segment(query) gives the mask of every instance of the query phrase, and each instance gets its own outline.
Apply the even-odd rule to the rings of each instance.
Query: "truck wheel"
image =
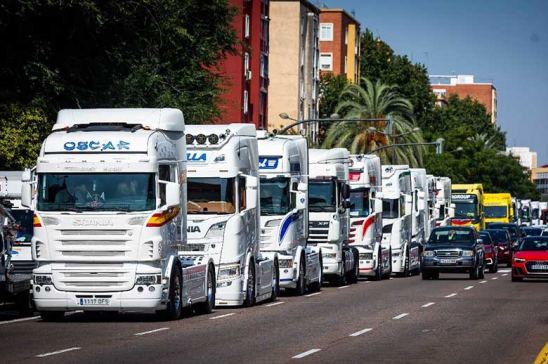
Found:
[[[250,260],[250,265],[248,273],[246,296],[244,303],[245,308],[246,307],[250,307],[254,305],[256,301],[255,292],[255,264],[253,259]]]
[[[206,293],[206,301],[200,303],[195,306],[196,313],[201,314],[210,314],[213,310],[215,306],[215,289],[216,291],[214,276],[214,267],[210,266],[208,269],[208,275]]]
[[[33,303],[31,297],[30,291],[26,291],[28,292],[21,293],[16,296],[15,299],[16,306],[18,311],[21,316],[30,316],[33,312],[34,306],[33,308]]]
[[[410,273],[409,270],[409,252],[407,248],[405,255],[404,270],[403,272],[398,275],[401,277],[408,277]]]
[[[320,291],[322,286],[323,280],[323,267],[321,257],[320,255],[319,262],[319,278],[317,282],[314,282],[309,285],[309,291],[312,292],[316,292]]]
[[[299,265],[299,269],[298,274],[299,274],[295,290],[295,295],[300,296],[304,295],[305,291],[306,291],[305,280],[305,265],[303,257],[301,256]]]
[[[46,322],[55,322],[62,321],[64,317],[65,313],[64,311],[41,311],[40,314],[41,319]]]
[[[379,249],[377,260],[377,268],[375,272],[375,275],[373,279],[376,281],[378,281],[382,280],[383,276],[382,271],[382,255],[381,257],[382,252],[380,248]]]
[[[422,280],[428,280],[434,277],[432,275],[430,272],[426,271],[423,270],[422,273]]]
[[[391,247],[389,250],[389,269],[387,273],[385,274],[384,274],[383,278],[390,278],[390,277],[392,273],[392,262]]]
[[[359,272],[359,254],[356,254],[355,250],[351,251],[354,256],[354,264],[353,269],[349,272],[349,276],[348,281],[350,284],[354,284],[358,282]]]
[[[492,263],[490,267],[489,265],[489,273],[496,273],[498,269],[497,265],[499,264],[495,261],[494,260],[493,265]]]
[[[347,284],[346,265],[346,261],[343,257],[342,266],[340,277],[339,275],[336,280],[336,284],[339,286],[343,286]]]
[[[182,274],[181,269],[178,265],[174,265],[171,272],[169,290],[169,301],[165,310],[159,312],[161,318],[165,320],[176,320],[180,318],[182,314]]]
[[[272,291],[270,301],[273,301],[272,302],[276,300],[279,294],[280,289],[279,282],[279,266],[277,258],[274,263],[273,269],[272,280]]]

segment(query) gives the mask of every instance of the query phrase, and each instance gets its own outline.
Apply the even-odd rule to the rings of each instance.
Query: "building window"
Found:
[[[347,73],[348,59],[347,55],[346,57],[345,55],[344,71],[344,73]]]
[[[260,57],[260,76],[264,78],[268,78],[268,55],[264,53],[262,53]]]
[[[247,13],[245,16],[245,25],[244,34],[245,38],[249,38],[250,34],[250,17]]]
[[[324,71],[332,71],[333,67],[332,62],[332,53],[321,53],[320,56],[320,69]]]
[[[332,41],[333,39],[333,23],[320,23],[320,41]]]
[[[348,28],[346,28],[345,31],[345,45],[349,44],[348,43]]]
[[[248,113],[249,105],[249,100],[248,91],[246,90],[244,90],[243,97],[243,113],[246,114]]]

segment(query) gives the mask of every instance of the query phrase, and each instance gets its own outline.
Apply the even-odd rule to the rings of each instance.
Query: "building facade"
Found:
[[[223,93],[220,97],[219,106],[221,113],[218,123],[228,123],[235,122],[254,123],[258,129],[265,129],[268,124],[268,100],[269,78],[268,70],[269,60],[269,10],[270,4],[269,0],[229,0],[230,4],[236,9],[236,14],[233,20],[233,25],[238,41],[236,52],[226,56],[220,66],[220,75],[222,82]]]
[[[298,120],[317,119],[319,110],[319,16],[320,12],[318,8],[310,2],[305,0],[270,0],[270,55],[269,59],[270,69],[269,78],[270,82],[269,89],[268,130],[280,129],[293,122],[291,120],[283,119],[278,115],[285,113],[290,117]],[[313,137],[317,131],[317,124],[304,124],[299,127]]]
[[[359,79],[359,64],[360,60],[359,55],[359,49],[360,23],[343,9],[338,9],[320,8],[320,27],[319,31],[320,57],[320,73],[329,72],[335,75],[346,75],[347,79],[352,83],[358,83]]]
[[[537,167],[537,153],[532,151],[527,147],[506,147],[506,154],[514,157],[518,159],[520,164],[530,172]]]
[[[491,115],[491,122],[496,125],[497,115],[497,94],[496,89],[492,83],[476,83],[473,75],[430,75],[430,81],[432,90],[436,96],[438,105],[442,105],[447,102],[450,95],[455,94],[462,98],[469,96],[485,106],[487,113]]]
[[[543,165],[545,166],[531,169],[531,178],[533,182],[536,186],[537,191],[542,195],[542,201],[548,201],[548,165]]]

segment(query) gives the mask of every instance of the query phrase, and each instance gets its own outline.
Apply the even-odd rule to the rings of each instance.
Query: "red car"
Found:
[[[512,265],[512,282],[521,281],[525,278],[548,278],[548,237],[526,237],[523,240],[518,250],[514,255]]]
[[[485,252],[484,257],[485,264],[489,269],[489,273],[496,273],[498,270],[498,247],[491,237],[490,233],[484,230],[483,230],[478,233],[483,242]]]
[[[498,264],[507,264],[508,267],[511,267],[513,254],[512,249],[512,241],[510,233],[506,230],[502,229],[486,229],[485,231],[489,233],[492,239],[497,246],[498,256]]]

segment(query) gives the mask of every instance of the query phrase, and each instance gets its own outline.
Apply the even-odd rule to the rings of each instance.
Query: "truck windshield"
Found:
[[[188,194],[187,210],[188,214],[232,214],[236,212],[235,201],[235,178],[201,177],[188,178],[187,186]]]
[[[477,206],[475,202],[473,201],[456,201],[455,204],[455,218],[460,218],[475,219],[478,217]]]
[[[336,186],[334,181],[330,180],[309,180],[309,212],[336,212]]]
[[[290,210],[290,183],[289,178],[283,177],[278,177],[274,178],[260,178],[260,199],[261,215],[265,216],[268,215],[286,215]]]
[[[10,211],[11,215],[14,217],[17,228],[16,235],[16,242],[30,242],[33,234],[33,213],[31,210],[23,209],[15,209]]]
[[[532,211],[531,215],[532,219],[538,219],[539,217],[539,209],[537,208],[533,208]]]
[[[528,207],[523,207],[521,211],[521,219],[524,221],[529,221],[530,215],[529,211],[530,212]]]
[[[147,211],[156,209],[155,186],[155,175],[151,173],[96,173],[92,174],[84,173],[77,173],[73,174],[38,174],[38,187],[37,210],[42,211]]]
[[[399,217],[399,199],[383,199],[383,206],[382,217],[385,218],[390,219],[394,219]]]
[[[365,217],[369,216],[370,212],[369,207],[370,203],[369,202],[369,189],[353,189],[350,193],[350,201],[351,205],[350,210],[350,217]]]
[[[485,217],[488,218],[503,218],[507,217],[507,210],[506,206],[486,206],[484,207],[485,213]]]

